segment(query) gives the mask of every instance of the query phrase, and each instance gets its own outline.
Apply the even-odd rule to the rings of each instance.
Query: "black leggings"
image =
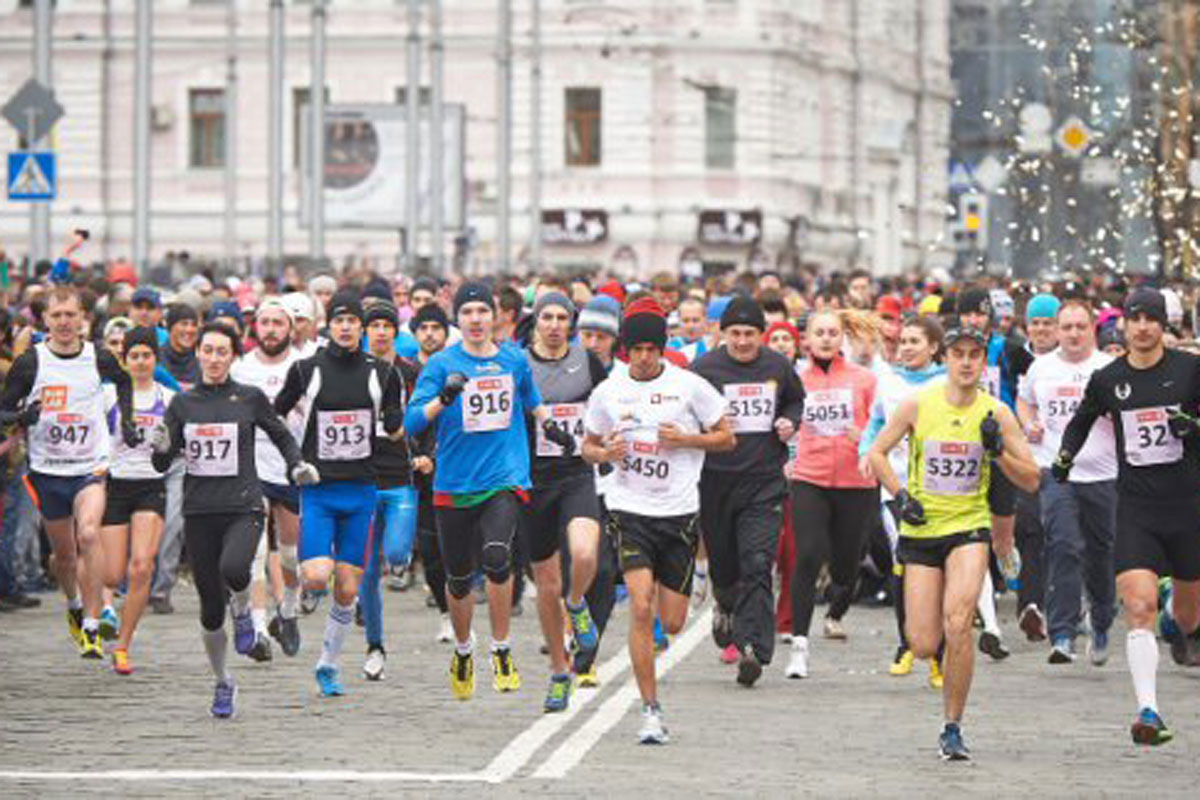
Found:
[[[422,527],[418,531],[419,550],[424,569],[425,582],[437,604],[438,609],[443,613],[447,612],[448,608],[446,597],[446,577],[441,557],[436,528],[427,529]]]
[[[184,535],[192,566],[194,582],[200,598],[202,627],[208,631],[216,631],[224,625],[227,589],[236,592],[245,590],[250,584],[252,563],[264,528],[264,518],[262,513],[209,514],[186,516],[184,522]]]
[[[454,508],[440,507],[436,509],[440,549],[450,595],[460,599],[467,596],[476,570],[481,567],[488,580],[496,584],[504,583],[510,577],[513,557],[512,549],[519,516],[519,501],[512,492],[501,491],[477,506],[466,508]]]
[[[793,611],[792,634],[807,637],[813,615],[817,579],[822,565],[828,562],[831,581],[829,618],[840,620],[850,605],[871,519],[879,513],[878,488],[828,489],[798,480],[792,484],[793,517],[796,558],[790,591]]]

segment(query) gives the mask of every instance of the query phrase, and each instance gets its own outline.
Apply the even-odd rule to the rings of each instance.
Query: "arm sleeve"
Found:
[[[152,451],[151,456],[152,464],[157,471],[166,472],[182,448],[183,444],[182,423],[179,410],[180,396],[176,395],[168,406],[164,418],[164,423],[170,433],[171,446],[168,452],[162,454]]]
[[[17,358],[8,372],[4,384],[3,392],[0,396],[0,410],[9,411],[15,411],[20,401],[28,397],[33,388],[37,370],[37,361],[36,350],[29,349]]]
[[[879,397],[876,397],[871,409],[867,425],[859,442],[858,449],[859,456],[865,456],[884,426],[886,421],[882,401]]]
[[[802,382],[790,364],[786,367],[783,389],[783,406],[779,415],[788,419],[798,428],[802,421],[805,392]]]
[[[117,404],[123,426],[131,426],[135,425],[133,413],[133,388],[132,379],[116,359],[116,358],[106,351],[98,351],[97,360],[98,371],[102,380],[111,381],[116,388]]]
[[[303,459],[298,446],[287,426],[261,390],[255,390],[254,396],[255,424],[265,432],[284,458],[289,472]]]
[[[445,381],[444,370],[441,359],[435,356],[426,365],[419,377],[414,392],[404,419],[406,429],[410,436],[418,436],[430,426],[425,414],[425,407],[437,397]]]
[[[159,383],[175,392],[181,391],[181,387],[175,377],[160,364],[156,366],[154,374],[154,380]]]
[[[298,403],[304,392],[304,381],[301,366],[301,362],[297,361],[292,364],[288,370],[284,385],[276,397],[274,403],[274,410],[281,417],[286,417]]]
[[[1094,423],[1106,411],[1100,399],[1101,389],[1098,379],[1100,372],[1092,374],[1085,389],[1084,396],[1067,426],[1062,438],[1061,449],[1073,458],[1084,445]]]

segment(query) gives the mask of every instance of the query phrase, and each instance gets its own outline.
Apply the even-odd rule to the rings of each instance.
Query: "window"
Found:
[[[223,89],[192,89],[189,94],[190,146],[190,166],[194,168],[219,168],[224,165],[225,155],[225,94]]]
[[[431,92],[430,88],[426,86],[419,87],[418,100],[420,107],[428,107],[431,102]],[[401,86],[396,88],[395,93],[395,102],[399,105],[406,105],[407,99],[407,86]]]
[[[303,138],[308,122],[310,90],[308,86],[292,89],[293,113],[293,167],[300,168],[302,162]],[[330,103],[330,95],[329,88],[325,87],[324,95],[326,104]]]
[[[601,164],[602,146],[601,130],[602,118],[602,103],[601,90],[597,88],[567,88],[565,92],[565,161],[568,166],[597,166]]]
[[[718,87],[708,87],[704,89],[705,105],[705,163],[708,168],[717,169],[730,169],[735,167],[737,90]]]

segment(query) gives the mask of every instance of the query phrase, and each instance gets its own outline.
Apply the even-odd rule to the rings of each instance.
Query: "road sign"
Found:
[[[1072,116],[1065,121],[1055,134],[1056,141],[1065,154],[1074,157],[1082,156],[1090,144],[1093,138],[1093,134],[1086,124],[1076,116]]]
[[[35,79],[31,78],[14,94],[0,112],[20,134],[25,137],[29,147],[46,136],[65,112],[54,96],[53,92]]]
[[[949,172],[949,187],[951,191],[968,191],[975,187],[975,180],[973,176],[971,168],[964,162],[953,160],[955,161],[951,161]]]
[[[8,197],[9,201],[42,202],[54,200],[57,193],[57,167],[55,154],[48,152],[18,152],[9,154],[7,176]]]
[[[994,192],[1005,184],[1007,177],[1007,168],[993,155],[988,154],[977,166],[974,171],[974,176],[976,183],[987,192]]]

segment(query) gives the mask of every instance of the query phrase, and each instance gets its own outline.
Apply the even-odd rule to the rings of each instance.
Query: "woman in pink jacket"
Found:
[[[876,387],[876,376],[869,370],[847,361],[841,352],[845,335],[842,318],[834,311],[815,312],[808,320],[809,365],[800,375],[806,391],[803,421],[797,436],[797,453],[791,467],[791,494],[796,556],[791,584],[793,649],[785,674],[789,679],[808,676],[808,635],[814,608],[817,578],[822,564],[829,563],[831,601],[824,625],[825,638],[843,640],[847,637],[840,622],[851,602],[866,535],[878,509],[878,488],[875,479],[863,478],[858,469],[857,445],[869,418]]]

